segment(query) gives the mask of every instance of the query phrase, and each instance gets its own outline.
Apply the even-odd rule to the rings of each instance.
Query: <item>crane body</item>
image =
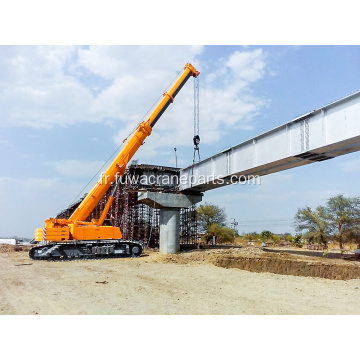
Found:
[[[68,219],[49,218],[45,220],[45,227],[35,229],[35,241],[42,244],[31,249],[29,253],[30,258],[42,260],[46,259],[61,260],[77,258],[114,257],[127,256],[140,256],[143,250],[142,243],[134,240],[123,240],[121,231],[119,227],[103,225],[105,219],[113,201],[116,190],[119,184],[117,181],[119,177],[123,176],[127,165],[137,151],[151,133],[152,129],[161,116],[190,77],[197,77],[200,73],[188,62],[170,89],[164,93],[162,98],[146,120],[140,123],[133,134],[102,176],[97,182]],[[86,220],[104,196],[114,182],[113,190],[99,219]]]

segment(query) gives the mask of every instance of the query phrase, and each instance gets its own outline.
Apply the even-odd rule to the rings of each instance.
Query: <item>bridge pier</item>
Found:
[[[171,253],[175,253],[179,251],[180,247],[180,236],[179,238],[180,228],[179,224],[180,220],[180,209],[176,208],[165,208],[160,210],[160,232],[159,251],[164,254]]]
[[[160,252],[165,254],[170,253],[176,253],[180,248],[180,231],[179,227],[180,221],[180,209],[189,207],[201,201],[202,199],[202,194],[192,195],[165,193],[146,192],[144,193],[139,193],[138,198],[139,202],[144,203],[153,208],[160,209],[160,231],[159,248]]]

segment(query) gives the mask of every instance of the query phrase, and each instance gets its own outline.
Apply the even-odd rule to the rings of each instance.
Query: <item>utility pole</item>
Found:
[[[175,166],[177,169],[177,151],[176,153],[177,149],[178,148],[174,148],[175,156]]]
[[[231,218],[231,220],[233,220],[231,223],[233,231],[234,231],[234,243],[235,245],[235,240],[236,228],[238,224],[238,222],[234,219],[236,218]]]

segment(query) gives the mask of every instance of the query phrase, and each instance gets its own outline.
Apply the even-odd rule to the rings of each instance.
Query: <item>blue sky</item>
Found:
[[[191,61],[200,71],[200,115],[201,157],[205,158],[231,145],[236,144],[355,91],[360,89],[360,46],[132,46],[68,47],[26,46],[14,47],[0,46],[0,162],[1,236],[33,236],[34,228],[43,226],[43,220],[66,207],[160,96],[186,62]],[[335,194],[359,195],[360,154],[355,153],[324,162],[313,164],[264,177],[261,186],[235,185],[213,190],[205,194],[204,200],[225,207],[229,218],[235,218],[239,223],[239,231],[259,231],[267,229],[276,232],[294,231],[291,225],[296,209],[307,205],[316,206]],[[174,166],[173,146],[178,148],[178,165],[185,166],[192,162],[193,110],[193,85],[191,79],[158,123],[152,135],[135,157],[142,163]]]

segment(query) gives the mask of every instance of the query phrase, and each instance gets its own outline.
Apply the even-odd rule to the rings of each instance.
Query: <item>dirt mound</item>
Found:
[[[15,245],[1,244],[0,247],[0,253],[7,253],[18,252],[22,252],[22,251],[26,252],[30,250],[31,246],[27,245]]]
[[[360,263],[343,260],[339,260],[315,257],[304,255],[296,255],[281,251],[277,253],[268,252],[256,247],[242,247],[244,248],[222,249],[218,249],[199,251],[192,251],[176,254],[166,254],[155,253],[151,255],[151,261],[156,262],[198,265],[196,264],[211,263],[218,267],[231,268],[236,268],[253,272],[266,272],[285,275],[290,275],[314,277],[318,277],[337,280],[347,280],[360,278]]]
[[[157,262],[166,263],[187,264],[200,263],[204,262],[206,258],[206,254],[205,252],[193,251],[195,252],[191,251],[177,254],[167,254],[155,253],[151,253],[151,262],[152,262],[159,263]]]
[[[299,258],[289,254],[267,254],[262,256],[251,256],[241,255],[237,256],[231,255],[226,255],[220,258],[215,259],[214,265],[227,268],[236,268],[253,272],[268,272],[277,274],[303,276],[314,277],[318,277],[337,280],[347,280],[360,278],[360,266],[356,263],[348,263],[348,264],[325,261],[306,259],[299,259]]]
[[[180,264],[200,264],[204,262],[213,263],[217,258],[221,258],[225,255],[235,255],[242,254],[255,255],[259,255],[265,252],[259,248],[230,248],[228,249],[217,249],[205,250],[197,251],[199,250],[187,251],[176,254],[162,254],[158,252],[150,251],[149,253],[151,256],[151,262],[173,263]]]

